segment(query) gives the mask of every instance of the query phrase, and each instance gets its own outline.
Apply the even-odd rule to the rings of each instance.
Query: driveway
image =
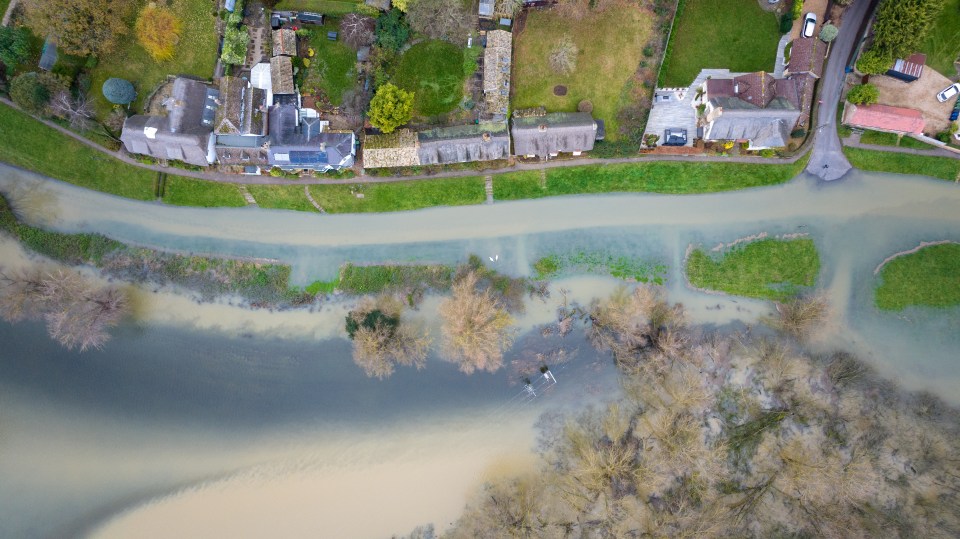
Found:
[[[933,135],[948,128],[950,124],[949,116],[954,104],[953,98],[944,103],[937,102],[936,94],[954,82],[928,66],[924,66],[922,74],[918,80],[909,83],[885,75],[871,76],[869,82],[877,87],[879,91],[879,103],[892,106],[905,107],[921,111],[926,125],[924,131],[927,135]]]
[[[820,83],[819,97],[822,103],[818,108],[817,127],[814,140],[814,148],[806,170],[826,181],[838,180],[852,168],[842,151],[842,146],[836,130],[836,115],[845,76],[845,69],[855,47],[861,37],[861,27],[874,6],[875,2],[864,0],[855,1],[845,12],[839,27],[839,35],[833,43],[830,55]]]
[[[663,138],[665,128],[678,128],[687,130],[687,146],[692,146],[693,142],[696,137],[697,121],[695,103],[696,91],[709,76],[727,78],[731,76],[730,71],[726,69],[703,69],[689,87],[681,88],[659,88],[655,90],[654,104],[649,115],[645,133],[655,134]]]

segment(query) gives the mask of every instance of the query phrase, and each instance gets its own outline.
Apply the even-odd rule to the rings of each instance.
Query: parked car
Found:
[[[949,117],[950,121],[954,121],[960,118],[960,98],[958,98],[954,105],[954,107]]]
[[[946,102],[947,100],[960,94],[960,83],[955,83],[950,86],[946,88],[937,95],[938,102]]]
[[[687,142],[687,133],[685,129],[669,128],[664,131],[664,139],[662,145],[667,146],[684,146]]]
[[[810,12],[805,15],[802,30],[802,36],[808,38],[813,36],[815,31],[817,21],[815,13]]]

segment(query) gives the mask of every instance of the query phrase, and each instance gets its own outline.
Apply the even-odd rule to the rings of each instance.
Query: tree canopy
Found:
[[[67,2],[60,0],[26,0],[25,5],[27,25],[39,36],[56,35],[59,49],[66,53],[77,55],[99,55],[112,51],[117,39],[128,32],[128,18],[135,3],[127,1],[107,0],[71,0]]]
[[[128,81],[124,79],[114,78],[110,78],[105,81],[102,87],[102,92],[105,98],[113,104],[124,105],[128,104],[136,98],[136,92],[132,84]]]
[[[45,113],[51,98],[58,93],[68,89],[68,83],[61,77],[49,72],[31,72],[22,74],[12,79],[10,86],[10,97],[18,105],[30,113],[39,114]]]
[[[856,64],[857,70],[865,74],[881,74],[886,72],[894,63],[891,55],[877,48],[874,48],[862,53]]]
[[[415,0],[408,5],[407,17],[411,28],[415,31],[435,39],[442,39],[454,43],[461,44],[465,43],[476,22],[474,13],[466,9],[462,2],[445,0]]]
[[[0,28],[0,62],[11,68],[24,61],[30,56],[30,45],[28,37],[28,33],[25,29],[13,27],[4,26]]]
[[[923,41],[930,27],[943,7],[945,0],[886,0],[878,7],[873,27],[874,33],[874,40],[873,47],[894,58],[900,58],[905,57],[915,52]]]
[[[137,20],[135,28],[139,42],[157,62],[167,60],[173,57],[174,49],[182,31],[182,23],[170,8],[158,7],[152,4],[144,8]]]
[[[409,121],[412,115],[414,93],[405,91],[390,83],[380,86],[371,102],[368,114],[371,124],[385,133],[391,133],[398,127]]]
[[[376,25],[376,41],[379,46],[397,51],[403,46],[409,38],[410,32],[410,28],[401,11],[395,8],[377,17]]]
[[[238,65],[242,64],[245,60],[250,37],[246,27],[235,28],[231,26],[226,29],[224,37],[223,47],[221,58],[224,63]]]

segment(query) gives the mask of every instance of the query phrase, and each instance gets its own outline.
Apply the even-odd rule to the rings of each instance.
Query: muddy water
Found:
[[[580,350],[557,386],[529,404],[517,406],[517,376],[508,368],[495,375],[463,376],[435,357],[422,372],[400,370],[388,382],[368,381],[351,363],[340,325],[350,302],[331,302],[310,312],[248,311],[224,302],[200,305],[171,291],[137,293],[137,322],[121,329],[106,351],[81,355],[65,353],[51,345],[36,325],[0,326],[0,474],[0,536],[127,536],[157,529],[156,536],[256,536],[274,529],[292,535],[385,536],[431,520],[441,527],[456,516],[467,492],[488,474],[526,462],[534,442],[533,422],[539,413],[600,398],[616,391],[611,367],[575,337],[565,345]],[[680,197],[641,195],[578,197],[379,215],[324,216],[250,209],[200,210],[136,203],[45,181],[30,196],[29,218],[61,230],[102,232],[123,241],[179,250],[281,259],[292,264],[298,284],[332,277],[342,262],[460,262],[470,253],[498,257],[492,264],[508,274],[527,275],[534,260],[550,254],[614,253],[648,265],[665,264],[667,292],[687,307],[694,322],[719,325],[755,322],[771,311],[769,303],[701,293],[686,287],[680,269],[688,244],[710,247],[762,232],[772,235],[806,233],[818,243],[823,263],[820,286],[828,292],[832,309],[831,326],[814,346],[852,349],[907,387],[929,389],[957,403],[960,309],[880,313],[872,306],[873,268],[887,256],[925,241],[960,240],[960,187],[919,177],[855,173],[839,184],[826,186],[801,178],[788,185],[739,193]],[[617,288],[619,281],[602,275],[603,268],[577,268],[553,283],[548,301],[531,300],[518,324],[522,332],[552,321],[561,301],[586,303]],[[2,168],[0,190],[8,191],[35,181],[32,176]],[[416,316],[436,332],[436,298],[428,298]],[[536,357],[516,346],[510,359]],[[0,242],[0,256],[12,260],[14,250]]]

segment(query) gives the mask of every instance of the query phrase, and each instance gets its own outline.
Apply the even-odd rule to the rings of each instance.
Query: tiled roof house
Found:
[[[509,107],[509,102],[511,71],[512,35],[509,31],[495,30],[487,33],[483,61],[484,66],[483,77],[483,89],[486,113],[490,118],[496,121],[505,121]]]
[[[801,116],[801,95],[796,80],[777,78],[765,72],[756,72],[739,75],[729,79],[708,79],[705,84],[706,114],[707,125],[704,130],[704,139],[709,140],[725,140],[748,141],[751,149],[775,148],[785,146],[789,139],[789,134]]]
[[[297,42],[295,30],[283,28],[272,31],[272,39],[273,45],[272,52],[272,56],[297,56]]]
[[[921,111],[913,109],[878,104],[870,105],[858,105],[848,104],[845,108],[843,122],[850,126],[890,132],[901,133],[922,134],[925,124]]]
[[[213,125],[218,106],[218,91],[199,81],[178,77],[173,84],[171,94],[163,103],[167,113],[163,115],[134,115],[125,120],[120,138],[127,151],[138,154],[149,155],[162,160],[176,160],[199,166],[207,166],[215,161]]]

